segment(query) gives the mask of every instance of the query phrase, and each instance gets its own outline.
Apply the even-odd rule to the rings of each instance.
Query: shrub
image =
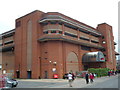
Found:
[[[108,71],[111,69],[105,68],[90,68],[87,70],[91,73],[96,73],[97,75],[97,77],[106,76],[108,75]]]

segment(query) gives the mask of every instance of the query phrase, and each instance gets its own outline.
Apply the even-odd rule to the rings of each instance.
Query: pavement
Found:
[[[69,80],[65,79],[16,79],[19,81],[26,81],[31,82],[29,81],[34,82],[67,82]]]
[[[105,81],[110,79],[110,77],[106,76],[105,77],[95,78],[93,83],[88,82],[90,83],[88,84],[86,84],[86,82],[84,78],[78,78],[73,81],[71,89],[72,88],[83,88],[88,87],[88,86],[97,84]],[[61,86],[55,86],[55,88],[69,88],[69,84]],[[119,76],[117,75],[115,76],[111,76],[111,78],[114,77]],[[52,86],[52,88],[53,88],[53,87]]]
[[[46,85],[36,87],[38,88],[84,88],[88,86],[103,82],[110,79],[110,77],[106,76],[105,77],[95,78],[93,83],[86,84],[86,82],[84,78],[77,78],[73,81],[72,86],[74,87],[69,87],[69,85],[68,80],[64,79],[18,79],[18,81],[25,81],[28,82],[26,81],[31,82],[42,82],[53,83],[57,83],[53,85]],[[119,76],[117,75],[115,76],[111,76],[111,78],[114,77]],[[58,84],[60,83],[65,83],[63,84]]]

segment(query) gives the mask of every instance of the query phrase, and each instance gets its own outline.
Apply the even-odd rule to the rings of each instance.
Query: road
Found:
[[[68,81],[69,80],[57,79],[30,79],[32,80],[27,79],[26,81],[26,79],[17,80],[19,81],[19,85],[15,88],[69,88],[69,86]],[[118,75],[116,76],[107,77],[95,78],[93,83],[86,84],[85,79],[78,78],[72,83],[73,87],[70,87],[71,88],[118,88],[118,83],[119,85],[118,79]]]
[[[102,82],[99,82],[99,80],[94,84],[91,85],[84,88],[118,88],[118,83],[119,85],[118,78],[118,77],[110,77],[109,79],[107,78],[108,79],[104,78],[107,80],[102,80]],[[120,78],[119,78],[119,79],[120,79]]]

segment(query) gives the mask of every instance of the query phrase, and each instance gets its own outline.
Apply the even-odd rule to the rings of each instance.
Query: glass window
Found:
[[[79,38],[83,40],[89,41],[89,39],[82,37]]]
[[[54,21],[51,21],[50,24],[56,24],[58,22]]]
[[[56,31],[54,30],[52,30],[51,33],[56,33]]]
[[[72,29],[77,30],[79,28],[76,27],[65,23],[64,26],[65,26]]]
[[[72,34],[68,33],[65,32],[65,35],[77,38],[77,36]]]
[[[8,41],[4,43],[6,44],[4,45],[9,44],[13,43],[13,41]]]
[[[59,34],[62,34],[62,31],[59,31]]]
[[[79,31],[84,33],[89,34],[89,32],[85,30],[81,29],[79,29]]]
[[[91,42],[95,43],[99,43],[99,42],[91,40]]]
[[[47,34],[48,34],[48,31],[46,31],[42,33]]]

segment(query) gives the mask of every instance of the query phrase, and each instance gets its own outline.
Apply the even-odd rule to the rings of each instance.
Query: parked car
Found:
[[[6,87],[8,87],[12,88],[17,86],[18,85],[18,81],[14,79],[11,79],[7,77],[5,77],[6,83]]]

